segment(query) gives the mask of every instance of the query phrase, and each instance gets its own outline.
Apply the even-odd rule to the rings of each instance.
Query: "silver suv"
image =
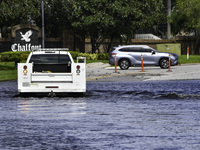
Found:
[[[148,46],[144,45],[128,45],[126,46],[122,46],[114,47],[110,54],[110,57],[109,64],[114,65],[115,65],[115,54],[116,56],[117,65],[119,65],[122,70],[127,70],[129,67],[134,66],[141,65],[141,53],[143,57],[143,64],[146,65],[152,65],[159,66],[164,69],[167,69],[169,66],[169,53],[159,52],[152,48]],[[177,65],[178,63],[178,55],[173,53],[170,53],[171,66]]]

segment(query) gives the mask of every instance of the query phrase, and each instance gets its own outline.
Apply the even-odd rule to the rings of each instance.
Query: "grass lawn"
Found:
[[[191,63],[200,63],[200,55],[189,55],[189,59],[187,59],[187,55],[182,55],[180,56],[179,57],[179,62],[180,64]]]
[[[0,62],[0,81],[10,80],[14,80],[17,79],[17,69],[16,71],[14,62]],[[200,55],[190,55],[188,60],[187,58],[187,55],[182,55],[180,56],[179,57],[179,64],[192,63],[200,63]],[[87,60],[87,63],[101,62],[105,63],[109,63],[109,60]]]
[[[13,80],[17,79],[17,70],[2,70],[4,71],[0,70],[0,81]]]
[[[86,62],[87,64],[90,63],[100,62],[105,63],[109,63],[109,60],[87,60]],[[75,60],[75,62],[76,62],[76,61]]]
[[[13,62],[0,62],[0,81],[11,80],[13,80],[17,78],[17,70],[15,68],[15,63]]]

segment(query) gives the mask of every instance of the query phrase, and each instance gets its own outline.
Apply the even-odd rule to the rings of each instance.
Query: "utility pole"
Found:
[[[1,29],[0,27],[0,38],[2,38],[2,34]]]
[[[44,1],[42,0],[42,48],[45,48],[44,33]]]
[[[167,23],[167,39],[170,39],[171,35],[171,25],[169,19],[171,15],[171,0],[168,0],[167,9],[167,14],[168,18]]]

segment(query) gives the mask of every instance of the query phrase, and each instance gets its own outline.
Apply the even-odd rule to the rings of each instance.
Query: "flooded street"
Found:
[[[157,81],[135,82],[91,82],[87,83],[87,93],[82,97],[52,97],[54,98],[46,97],[39,98],[35,97],[17,97],[17,86],[16,81],[0,82],[0,149],[5,150],[81,150],[173,150],[200,150],[200,80],[185,81]]]

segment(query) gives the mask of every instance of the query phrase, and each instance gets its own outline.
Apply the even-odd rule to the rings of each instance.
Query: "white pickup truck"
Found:
[[[18,94],[46,94],[51,95],[67,93],[82,93],[86,92],[86,57],[77,57],[77,63],[74,63],[74,61],[68,49],[39,49],[41,50],[31,52],[28,58],[26,63],[18,63]]]

